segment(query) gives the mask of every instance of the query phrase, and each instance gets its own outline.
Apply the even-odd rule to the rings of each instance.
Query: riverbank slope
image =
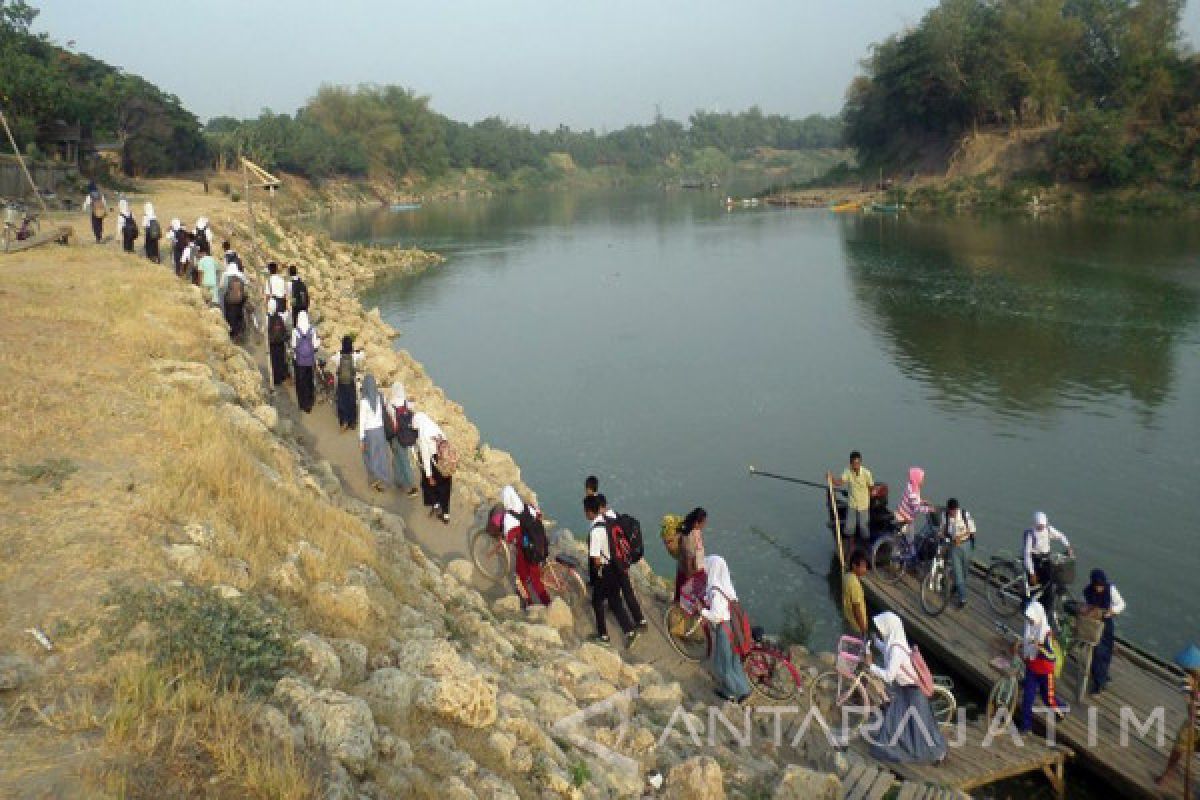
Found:
[[[406,498],[374,495],[364,485],[356,438],[337,431],[328,407],[298,415],[290,394],[265,388],[261,343],[236,347],[199,290],[111,243],[40,248],[4,259],[0,280],[7,313],[0,370],[5,448],[0,496],[0,694],[6,721],[0,728],[0,792],[3,796],[472,798],[640,796],[654,771],[666,775],[666,797],[801,797],[815,784],[835,789],[837,780],[787,763],[832,764],[829,751],[806,748],[779,759],[763,748],[738,749],[723,735],[698,748],[672,715],[678,711],[703,733],[711,682],[651,633],[627,653],[586,643],[587,610],[560,603],[525,614],[505,587],[484,586],[461,557],[475,506],[521,478],[512,457],[488,447],[462,411],[407,353],[393,349],[394,331],[356,301],[358,290],[383,272],[440,267],[432,254],[341,246],[264,218],[250,222],[244,205],[180,181],[145,186],[163,217],[209,215],[219,238],[229,235],[251,265],[269,257],[299,265],[310,287],[318,327],[327,343],[354,332],[382,386],[401,379],[414,401],[442,424],[463,454],[449,527],[431,520]],[[645,603],[660,613],[665,584],[643,570],[637,580]],[[567,728],[555,724],[615,695],[620,702]]]

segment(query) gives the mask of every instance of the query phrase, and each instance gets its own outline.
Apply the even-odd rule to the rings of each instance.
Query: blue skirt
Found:
[[[869,733],[871,755],[878,760],[896,763],[932,764],[944,758],[947,752],[947,744],[932,713],[929,701],[916,686],[902,686],[893,684],[890,688],[892,697],[884,712],[880,730]]]
[[[391,468],[392,454],[383,428],[379,427],[366,430],[364,436],[365,449],[363,453],[364,462],[370,482],[391,483]]]
[[[412,488],[417,486],[413,473],[411,448],[403,446],[392,440],[391,445],[393,452],[393,469],[395,485],[401,488]]]
[[[750,694],[751,690],[740,659],[733,652],[724,625],[711,627],[713,634],[713,649],[710,667],[717,684],[717,688],[727,696],[739,700]]]

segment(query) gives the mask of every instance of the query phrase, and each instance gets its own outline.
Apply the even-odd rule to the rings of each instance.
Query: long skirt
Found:
[[[413,473],[411,447],[402,446],[395,441],[390,444],[393,450],[393,473],[395,485],[403,489],[414,488],[416,484]]]
[[[932,764],[944,758],[947,752],[947,744],[934,717],[928,700],[916,686],[902,686],[894,683],[891,688],[891,700],[885,708],[880,728],[869,733],[871,755],[878,760],[896,763],[909,763]]]
[[[1092,692],[1102,691],[1107,685],[1109,681],[1109,671],[1115,648],[1115,627],[1113,618],[1107,618],[1104,622],[1104,629],[1099,643],[1094,647],[1091,668]]]
[[[433,484],[427,479],[422,480],[422,490],[424,506],[437,509],[440,513],[448,515],[450,511],[453,477],[442,475],[438,470],[435,462],[432,468],[433,478]]]
[[[724,624],[711,628],[713,635],[710,669],[717,683],[717,689],[729,698],[740,700],[750,694],[751,690],[740,659],[734,654]]]
[[[295,364],[295,384],[298,408],[302,411],[307,413],[312,411],[315,397],[314,366]]]
[[[159,247],[160,243],[158,239],[153,239],[147,236],[145,240],[145,255],[151,262],[160,263],[160,252]]]
[[[273,343],[269,345],[271,369],[273,384],[277,386],[282,384],[287,378],[289,373],[286,344],[281,342],[279,343]]]
[[[339,382],[336,387],[336,405],[339,424],[348,427],[353,427],[357,422],[357,406],[356,389],[354,384],[343,384]]]
[[[235,340],[240,340],[243,334],[245,325],[244,303],[233,303],[225,302],[225,317],[230,329],[231,338]]]
[[[386,484],[391,482],[391,470],[392,454],[383,427],[377,427],[365,431],[363,459],[367,472],[369,482],[373,484],[377,482]]]

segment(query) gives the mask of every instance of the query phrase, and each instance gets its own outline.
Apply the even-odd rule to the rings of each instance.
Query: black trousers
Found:
[[[442,475],[439,471],[435,462],[432,467],[433,483],[432,487],[427,477],[421,481],[423,502],[426,507],[437,506],[442,514],[449,514],[452,491],[453,477]]]
[[[160,263],[160,258],[159,239],[153,239],[147,236],[145,240],[145,254],[148,259],[156,263]]]
[[[613,565],[612,569],[616,574],[619,591],[632,619],[639,625],[646,621],[635,593],[627,570],[617,565]]]
[[[124,251],[128,253],[134,253],[135,231],[136,229],[126,226],[121,228],[121,232],[123,247]]]
[[[605,607],[606,603],[616,618],[623,632],[629,633],[634,627],[626,610],[621,597],[622,592],[619,574],[622,570],[612,565],[597,570],[593,569],[591,584],[592,588],[592,605],[596,622],[597,633],[601,636],[607,635]]]
[[[239,303],[235,304],[226,302],[225,307],[225,317],[230,329],[231,338],[235,340],[240,340],[243,334],[245,324],[244,307],[244,303]]]
[[[98,217],[93,214],[91,217],[91,225],[93,234],[97,243],[98,243],[102,240],[103,232],[103,217]]]

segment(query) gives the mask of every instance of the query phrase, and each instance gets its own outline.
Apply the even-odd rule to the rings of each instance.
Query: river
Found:
[[[824,211],[752,209],[728,212],[711,192],[595,192],[533,194],[339,218],[331,224],[337,238],[421,246],[449,256],[446,265],[413,278],[384,283],[367,298],[403,334],[400,341],[467,412],[492,444],[511,451],[550,515],[577,532],[585,528],[580,506],[584,476],[594,472],[614,505],[642,519],[652,565],[666,575],[674,569],[656,537],[660,515],[702,505],[710,512],[708,551],[725,555],[739,592],[755,619],[776,630],[799,604],[817,625],[813,643],[831,642],[839,623],[830,581],[831,549],[821,491],[749,476],[748,465],[821,481],[827,468],[839,473],[853,448],[897,499],[910,464],[926,468],[926,497],[936,503],[955,495],[979,522],[977,557],[1017,548],[1034,510],[1044,510],[1077,548],[1081,582],[1093,566],[1104,567],[1129,603],[1119,628],[1146,646],[1168,656],[1197,635],[1200,508],[1190,497],[1200,455],[1200,228],[1189,221],[834,215]]]

